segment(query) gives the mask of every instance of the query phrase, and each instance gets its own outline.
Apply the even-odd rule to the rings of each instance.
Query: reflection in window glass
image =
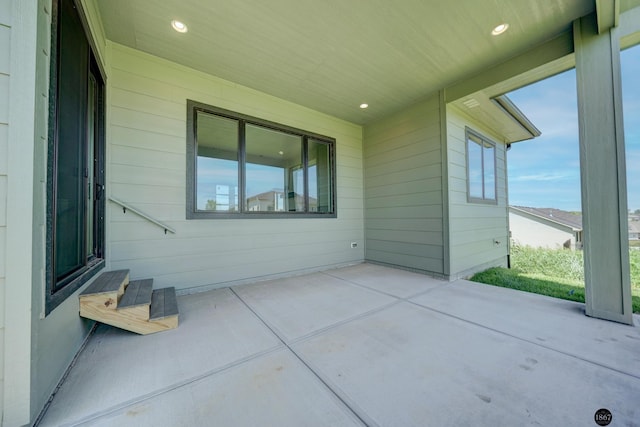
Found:
[[[226,110],[187,100],[187,123],[191,130],[187,134],[187,218],[247,218],[270,217],[274,218],[299,217],[336,217],[335,183],[335,139]]]
[[[331,177],[330,148],[328,144],[310,139],[308,142],[308,162],[309,196],[309,211],[314,212],[331,212],[333,209],[332,202],[333,198],[331,192]]]
[[[222,211],[232,212],[238,210],[238,121],[197,111],[197,146],[196,183],[197,209],[204,211]]]
[[[484,187],[484,199],[494,200],[496,199],[495,188],[496,184],[495,179],[495,146],[488,142],[484,142],[483,157],[483,165]]]
[[[468,171],[468,177],[469,197],[476,198],[483,198],[483,187],[482,164],[483,159],[482,156],[482,144],[478,139],[470,135],[467,141]]]
[[[245,168],[246,184],[246,210],[251,211],[284,212],[304,211],[304,177],[302,171],[302,137],[254,125],[246,124],[246,164]]]

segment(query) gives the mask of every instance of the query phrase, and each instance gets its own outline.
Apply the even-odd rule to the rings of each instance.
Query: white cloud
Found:
[[[509,182],[525,182],[556,181],[563,180],[574,177],[570,174],[564,174],[556,173],[558,174],[543,173],[538,174],[526,175],[516,175],[509,178]]]
[[[556,207],[569,210],[580,209],[580,191],[579,136],[575,70],[567,72],[507,94],[523,112],[542,132],[542,136],[533,140],[514,144],[508,154],[509,194],[510,203],[529,206],[548,207]],[[627,184],[629,207],[634,210],[640,208],[640,82],[637,78],[640,73],[640,45],[623,52],[622,59],[626,159],[628,180]]]

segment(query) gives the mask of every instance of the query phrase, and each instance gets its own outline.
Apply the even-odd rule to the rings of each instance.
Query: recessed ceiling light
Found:
[[[187,25],[184,23],[178,20],[172,20],[171,23],[173,29],[178,32],[182,33],[186,33],[188,30]]]
[[[362,103],[361,105],[360,103],[360,108],[363,109],[364,109],[368,108],[368,104],[366,103]]]
[[[500,35],[507,31],[509,27],[509,24],[505,23],[501,23],[503,24],[498,25],[492,30],[491,34],[495,36]]]

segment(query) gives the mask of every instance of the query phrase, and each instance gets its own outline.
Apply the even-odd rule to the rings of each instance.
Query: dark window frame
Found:
[[[46,280],[45,293],[45,315],[49,314],[90,279],[105,267],[104,251],[105,234],[104,223],[105,211],[104,182],[105,154],[105,78],[92,47],[82,14],[73,0],[54,0],[52,4],[51,39],[51,59],[49,89],[49,116],[47,160],[46,256],[45,276]],[[58,138],[59,113],[58,106],[60,101],[59,84],[59,69],[61,65],[60,52],[61,48],[60,34],[61,4],[65,1],[75,8],[84,31],[88,51],[87,82],[91,75],[96,78],[95,119],[93,136],[94,140],[95,158],[93,168],[85,163],[86,170],[94,173],[95,197],[93,215],[93,226],[94,255],[86,258],[84,265],[67,276],[58,280],[55,270],[55,253],[57,198]],[[83,216],[82,250],[86,250],[88,232],[85,225],[87,217]],[[85,184],[83,193],[84,203],[87,203],[87,189]],[[87,212],[86,205],[83,204],[83,213]],[[83,151],[82,155],[85,160],[87,153]]]
[[[495,142],[469,127],[465,127],[465,149],[466,171],[467,203],[498,205],[498,190],[497,167],[497,144]],[[469,144],[471,140],[475,144],[479,143],[471,138],[480,139],[482,174],[482,197],[472,196],[471,191],[470,165],[469,152]],[[493,148],[493,163],[494,191],[494,198],[487,198],[485,195],[486,183],[485,185],[486,172],[484,162],[484,156],[485,144],[491,145]]]
[[[336,140],[330,137],[303,130],[258,118],[191,100],[187,100],[186,176],[186,219],[203,219],[292,218],[337,218],[336,187]],[[286,212],[252,211],[246,210],[246,197],[245,193],[246,170],[245,129],[248,124],[254,125],[302,137],[305,211]],[[235,212],[223,212],[197,210],[197,187],[196,183],[197,167],[197,115],[198,111],[230,119],[239,121],[238,144],[238,166],[239,172],[238,189],[238,200],[239,210]],[[309,202],[307,144],[309,140],[325,144],[329,147],[331,183],[331,205],[333,209],[329,212],[317,212],[309,210]]]

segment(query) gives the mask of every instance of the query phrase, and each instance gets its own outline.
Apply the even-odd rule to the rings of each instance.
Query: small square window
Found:
[[[467,127],[466,134],[467,195],[468,201],[478,203],[497,203],[496,186],[496,144],[484,137],[468,128]]]

